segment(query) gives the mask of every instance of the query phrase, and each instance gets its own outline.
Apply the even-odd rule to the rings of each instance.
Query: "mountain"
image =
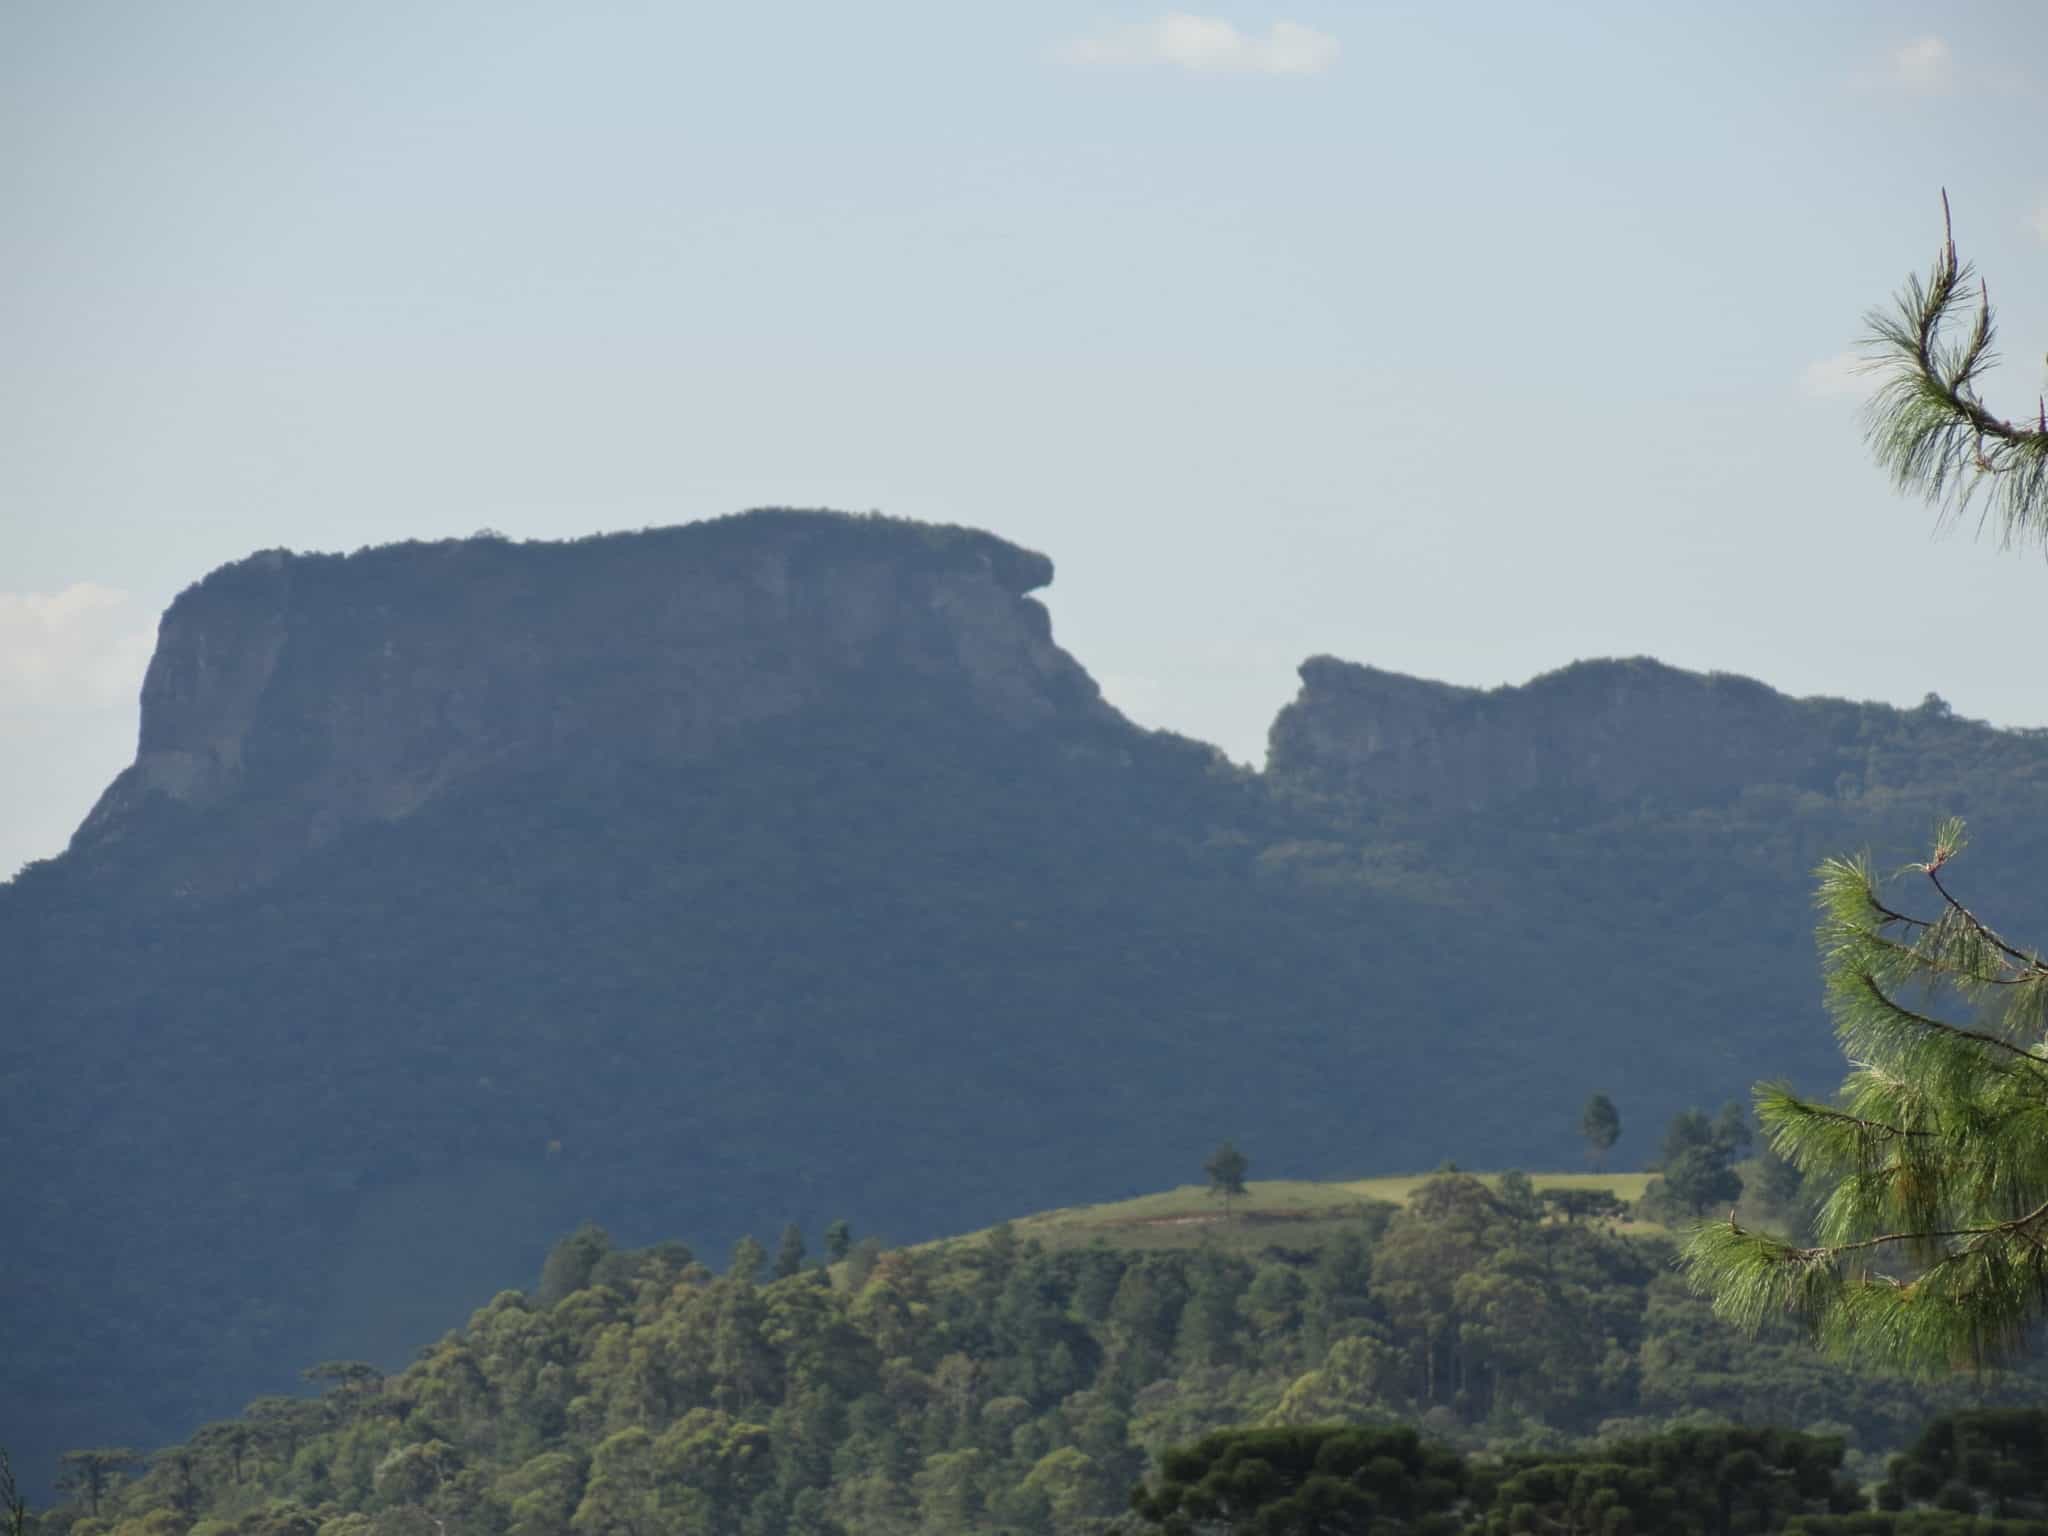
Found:
[[[1589,663],[1490,694],[1311,660],[1261,775],[1119,716],[1049,634],[1046,559],[976,531],[778,510],[560,545],[480,539],[329,555],[261,554],[207,576],[167,611],[144,690],[139,750],[62,854],[0,886],[0,1008],[13,1048],[0,1066],[7,1268],[0,1437],[33,1465],[76,1443],[163,1440],[289,1382],[290,1364],[332,1355],[396,1364],[587,1217],[635,1244],[675,1236],[712,1249],[742,1231],[845,1217],[903,1240],[1175,1181],[1227,1134],[1268,1174],[1393,1171],[1456,1157],[1498,1166],[1570,1158],[1579,1106],[1597,1088],[1619,1102],[1637,1160],[1674,1109],[1721,1101],[1766,1074],[1826,1087],[1841,1069],[1815,1001],[1807,874],[1821,855],[1867,844],[1909,858],[1938,814],[1970,814],[1988,840],[1961,868],[1992,913],[2041,928],[2048,740],[1920,710],[1783,698],[1759,684],[1633,662]]]

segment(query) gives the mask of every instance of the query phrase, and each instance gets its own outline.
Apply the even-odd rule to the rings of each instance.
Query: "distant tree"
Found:
[[[1231,1200],[1246,1193],[1245,1176],[1249,1168],[1249,1159],[1237,1149],[1232,1141],[1225,1139],[1203,1166],[1209,1181],[1208,1194],[1223,1198],[1226,1220],[1229,1216]]]
[[[1903,1454],[1893,1457],[1878,1493],[1878,1506],[1888,1510],[1924,1509],[1931,1505],[1991,1516],[2032,1515],[2037,1521],[2048,1512],[2048,1412],[2035,1407],[1964,1411],[1930,1422]]]
[[[1486,1536],[1528,1532],[1705,1533],[1777,1531],[1802,1528],[1788,1523],[1799,1516],[1820,1517],[1864,1508],[1860,1487],[1840,1471],[1841,1441],[1771,1428],[1682,1428],[1640,1440],[1608,1441],[1589,1454],[1527,1454],[1504,1458],[1484,1522],[1462,1528]]]
[[[226,1420],[205,1426],[193,1437],[192,1444],[204,1454],[217,1459],[227,1467],[231,1483],[239,1487],[243,1477],[243,1462],[255,1437],[252,1427],[241,1420]]]
[[[1738,1101],[1732,1100],[1724,1105],[1714,1124],[1714,1139],[1731,1160],[1737,1159],[1750,1150],[1754,1139],[1748,1107]]]
[[[852,1244],[847,1253],[845,1273],[848,1289],[857,1292],[864,1288],[886,1250],[885,1244],[877,1236],[869,1235]]]
[[[1604,1168],[1606,1156],[1618,1139],[1622,1128],[1618,1111],[1610,1098],[1603,1093],[1594,1093],[1587,1102],[1580,1123],[1580,1133],[1587,1143],[1589,1159],[1595,1168]]]
[[[1513,1220],[1523,1222],[1538,1222],[1544,1214],[1542,1203],[1529,1176],[1521,1170],[1508,1170],[1501,1175],[1496,1193],[1496,1198],[1503,1213]]]
[[[19,1491],[8,1454],[4,1447],[0,1447],[0,1531],[6,1536],[26,1536],[28,1520],[26,1504]]]
[[[1675,1116],[1667,1129],[1660,1160],[1660,1175],[1644,1196],[1651,1206],[1672,1209],[1697,1217],[1714,1208],[1734,1205],[1740,1198],[1744,1184],[1732,1165],[1737,1154],[1747,1144],[1750,1132],[1740,1105],[1731,1103],[1714,1120],[1698,1109],[1686,1109]]]
[[[150,1459],[153,1480],[161,1486],[164,1496],[178,1515],[190,1521],[196,1513],[200,1497],[198,1472],[200,1457],[195,1445],[175,1445],[154,1453]]]
[[[782,1231],[774,1259],[772,1272],[777,1279],[792,1277],[802,1271],[806,1255],[806,1248],[801,1230],[795,1223],[789,1223]]]
[[[1712,1119],[1695,1107],[1678,1112],[1668,1124],[1659,1156],[1658,1168],[1667,1167],[1688,1151],[1707,1150],[1723,1156]]]
[[[384,1379],[383,1371],[363,1361],[325,1361],[308,1368],[301,1372],[303,1380],[321,1385],[329,1396],[361,1396],[380,1390]]]
[[[322,1427],[328,1410],[321,1404],[300,1398],[269,1394],[254,1400],[246,1406],[244,1413],[253,1434],[267,1452],[286,1465],[290,1464],[302,1444]]]
[[[1162,1455],[1156,1482],[1133,1493],[1132,1510],[1140,1528],[1184,1536],[1213,1532],[1256,1532],[1263,1536],[1309,1536],[1352,1531],[1457,1531],[1463,1524],[1455,1516],[1470,1480],[1466,1462],[1454,1451],[1422,1442],[1412,1428],[1333,1426],[1226,1430]]]
[[[824,1234],[824,1244],[827,1261],[835,1264],[844,1261],[848,1256],[854,1244],[853,1230],[850,1222],[842,1218],[833,1221],[826,1228]]]
[[[1549,1188],[1539,1192],[1540,1200],[1569,1223],[1583,1221],[1619,1219],[1627,1214],[1627,1206],[1609,1189]]]
[[[550,1307],[589,1285],[599,1263],[611,1250],[611,1241],[605,1229],[592,1223],[586,1223],[551,1247],[543,1265],[537,1295],[539,1305]]]
[[[757,1283],[767,1262],[767,1253],[761,1243],[750,1235],[742,1237],[734,1246],[729,1267],[729,1275],[748,1284]]]
[[[64,1491],[84,1496],[90,1514],[97,1519],[102,1498],[126,1471],[140,1461],[142,1453],[130,1447],[104,1447],[69,1451],[62,1455],[58,1487]]]
[[[1740,1198],[1743,1190],[1742,1178],[1721,1154],[1709,1147],[1694,1147],[1686,1150],[1666,1165],[1661,1175],[1662,1191],[1666,1199],[1696,1217],[1721,1206],[1733,1207]]]

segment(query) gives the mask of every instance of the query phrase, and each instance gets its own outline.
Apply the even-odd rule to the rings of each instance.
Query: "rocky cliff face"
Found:
[[[986,534],[821,513],[762,511],[699,525],[562,544],[518,545],[496,538],[372,549],[347,557],[265,552],[216,572],[181,595],[165,615],[143,690],[139,753],[84,823],[73,846],[88,849],[114,841],[158,800],[204,810],[259,800],[303,842],[322,843],[348,824],[403,818],[464,780],[503,764],[563,766],[598,776],[627,761],[696,758],[731,745],[752,726],[838,703],[876,683],[927,688],[1007,731],[1113,720],[1087,673],[1052,642],[1047,611],[1027,594],[1052,580],[1051,561]]]
[[[2032,774],[2048,766],[2048,740],[1954,718],[1937,699],[1912,711],[1830,699],[1797,700],[1744,677],[1686,672],[1648,659],[1586,661],[1514,686],[1482,691],[1419,679],[1319,656],[1301,666],[1302,691],[1277,717],[1269,735],[1269,773],[1276,781],[1318,793],[1374,799],[1429,812],[1479,811],[1533,794],[1578,794],[1609,802],[1645,801],[1664,807],[1716,805],[1768,785],[1839,797],[1926,778],[1928,752],[1964,750]]]

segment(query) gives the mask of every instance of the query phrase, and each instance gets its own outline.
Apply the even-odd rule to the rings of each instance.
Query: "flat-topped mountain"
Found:
[[[1954,717],[1937,698],[1912,711],[1834,699],[1794,699],[1747,677],[1686,672],[1648,659],[1581,661],[1521,685],[1484,690],[1413,678],[1327,657],[1314,657],[1301,666],[1302,692],[1280,712],[1270,731],[1268,771],[1274,778],[1330,795],[1435,813],[1473,812],[1540,795],[1585,794],[1607,803],[1650,802],[1668,810],[1723,805],[1748,792],[1774,786],[1839,798],[1909,788],[1955,789],[1947,759],[1960,752],[1978,760],[1979,771],[2032,779],[2048,773],[2048,732],[2011,732]]]
[[[1987,843],[1957,874],[2016,928],[2047,917],[2048,743],[1946,715],[1778,696],[1757,683],[1601,662],[1487,694],[1316,660],[1275,728],[1270,770],[1251,775],[1206,746],[1126,722],[1052,639],[1037,590],[1051,563],[984,533],[816,513],[771,512],[560,545],[486,538],[330,556],[266,553],[214,573],[172,605],[145,688],[140,750],[62,855],[0,886],[0,1148],[8,1247],[0,1439],[32,1464],[72,1445],[168,1439],[326,1356],[400,1362],[586,1217],[634,1244],[679,1235],[709,1253],[740,1232],[844,1218],[903,1240],[1183,1180],[1228,1135],[1270,1176],[1566,1161],[1589,1092],[1615,1097],[1637,1162],[1670,1113],[1784,1073],[1824,1089],[1841,1068],[1815,997],[1807,875],[1820,855],[1865,845],[1909,858],[1938,814],[1969,814]]]
[[[261,806],[263,846],[231,850],[266,867],[361,822],[394,822],[498,769],[556,768],[586,782],[651,762],[704,760],[770,723],[831,709],[862,689],[935,687],[989,723],[1021,731],[1054,724],[1101,729],[1114,719],[1088,675],[1050,640],[1049,616],[1028,593],[1052,580],[1051,561],[981,532],[798,512],[768,512],[692,526],[555,545],[518,545],[496,538],[369,549],[348,557],[268,551],[217,571],[182,594],[165,614],[142,694],[139,752],[81,827],[73,848],[84,853],[116,840],[156,802],[236,815]]]

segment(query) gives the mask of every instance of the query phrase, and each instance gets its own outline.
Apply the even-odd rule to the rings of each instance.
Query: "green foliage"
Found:
[[[1744,1184],[1734,1165],[1736,1157],[1751,1144],[1752,1135],[1743,1106],[1730,1102],[1714,1120],[1695,1108],[1676,1115],[1668,1127],[1661,1156],[1661,1175],[1644,1194],[1644,1209],[1669,1221],[1681,1215],[1695,1218],[1716,1205],[1733,1208],[1743,1195]]]
[[[1893,1458],[1876,1498],[1881,1510],[1945,1509],[1957,1513],[2029,1518],[2048,1523],[2048,1412],[2038,1408],[1965,1411],[1932,1421],[1903,1453]]]
[[[1580,1133],[1587,1144],[1589,1159],[1598,1167],[1604,1166],[1605,1157],[1619,1138],[1622,1126],[1618,1111],[1612,1100],[1604,1093],[1594,1093],[1587,1102],[1580,1119]]]
[[[1223,1531],[1251,1536],[1316,1536],[1323,1532],[1394,1530],[1450,1535],[1464,1528],[1459,1516],[1470,1476],[1463,1457],[1424,1443],[1412,1428],[1319,1427],[1315,1428],[1242,1430],[1217,1434],[1163,1456],[1158,1482],[1134,1494],[1132,1510],[1145,1527],[1174,1536]]]
[[[1985,513],[2009,543],[2048,535],[2048,404],[2038,404],[2035,422],[2022,426],[1992,413],[1980,396],[1981,380],[1995,362],[1995,319],[1986,286],[1959,257],[1949,229],[1926,279],[1910,276],[1890,311],[1873,311],[1864,344],[1881,382],[1867,413],[1867,436],[1875,457],[1901,488],[1922,495],[1950,516],[1960,516],[1980,494],[1986,499]],[[1943,194],[1945,225],[1949,207]]]
[[[1209,1182],[1209,1192],[1222,1198],[1227,1215],[1232,1199],[1245,1195],[1250,1160],[1226,1138],[1202,1166]]]
[[[1488,1535],[1548,1531],[1671,1536],[1720,1536],[1781,1530],[1794,1515],[1850,1512],[1865,1507],[1859,1488],[1840,1473],[1842,1443],[1774,1429],[1685,1429],[1654,1437],[1604,1441],[1591,1451],[1565,1456],[1522,1456],[1507,1459],[1482,1528]]]
[[[676,1528],[725,1536],[892,1536],[972,1530],[1014,1536],[1086,1536],[1117,1516],[1133,1483],[1161,1476],[1220,1501],[1250,1497],[1282,1531],[1320,1511],[1376,1509],[1393,1521],[1510,1519],[1516,1507],[1656,1509],[1655,1491],[1676,1489],[1683,1510],[1709,1495],[1746,1519],[1831,1507],[1832,1485],[1799,1458],[1800,1437],[1726,1427],[1657,1433],[1701,1411],[1732,1421],[1831,1421],[1872,1451],[1903,1443],[1937,1410],[1962,1406],[1966,1391],[1823,1367],[1792,1337],[1743,1338],[1669,1274],[1670,1247],[1550,1215],[1532,1178],[1451,1173],[1419,1181],[1404,1208],[1355,1209],[1344,1231],[1265,1245],[1048,1249],[1007,1223],[973,1240],[890,1251],[865,1238],[841,1265],[762,1280],[758,1243],[716,1275],[676,1245],[602,1251],[586,1285],[552,1300],[505,1291],[399,1373],[377,1382],[343,1361],[313,1373],[332,1388],[319,1398],[267,1399],[155,1456],[146,1477],[102,1481],[99,1536],[646,1536]],[[1254,1431],[1187,1462],[1168,1453],[1226,1431]],[[2014,1402],[2040,1390],[2028,1380],[1975,1388]],[[56,1528],[92,1517],[84,1485]],[[1188,1492],[1161,1519],[1193,1519],[1204,1505]],[[1493,1482],[1520,1477],[1512,1503],[1491,1504]]]
[[[773,1262],[773,1276],[778,1279],[788,1278],[801,1272],[804,1267],[806,1251],[801,1229],[792,1223],[785,1226],[779,1239]]]
[[[142,1453],[130,1447],[101,1447],[67,1451],[62,1456],[58,1487],[81,1498],[91,1516],[98,1517],[104,1499],[118,1488],[126,1473],[142,1460]]]
[[[836,1219],[827,1226],[824,1236],[827,1263],[837,1264],[846,1260],[853,1246],[852,1225],[844,1219]]]
[[[1685,1262],[1725,1315],[1747,1327],[1787,1313],[1802,1318],[1828,1348],[1936,1369],[1997,1360],[2015,1352],[2040,1318],[2048,1287],[2048,1044],[2042,1040],[2048,966],[1994,930],[1953,894],[1946,869],[1963,848],[1962,825],[1944,825],[1927,860],[1913,866],[1937,899],[1932,917],[1913,917],[1889,904],[1867,860],[1832,860],[1821,867],[1819,934],[1829,1002],[1843,1048],[1857,1064],[1835,1104],[1811,1103],[1779,1085],[1759,1089],[1758,1110],[1779,1154],[1832,1189],[1818,1215],[1818,1243],[1808,1246],[1740,1228],[1734,1221],[1702,1227],[1688,1246]],[[1940,1017],[1951,1008],[1975,1013],[1967,1024]]]
[[[29,1529],[29,1517],[26,1502],[19,1489],[6,1448],[0,1446],[0,1531],[6,1536],[26,1536]]]

